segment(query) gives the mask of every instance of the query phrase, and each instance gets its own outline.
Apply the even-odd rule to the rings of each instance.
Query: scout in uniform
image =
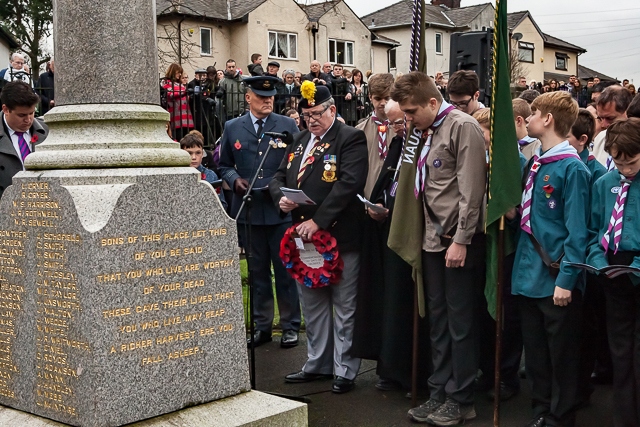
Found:
[[[566,265],[564,261],[583,263],[588,239],[587,222],[591,175],[575,150],[565,138],[578,115],[578,105],[567,92],[551,92],[536,98],[531,106],[533,114],[527,119],[529,135],[540,139],[542,147],[529,163],[522,203],[522,214],[512,279],[512,292],[519,297],[525,355],[525,367],[532,390],[533,419],[527,426],[573,426],[575,422],[575,401],[580,357],[581,303],[585,280],[578,269]]]
[[[395,135],[395,132],[390,124],[385,112],[385,107],[387,102],[390,98],[390,92],[394,79],[391,74],[376,74],[369,80],[369,99],[373,106],[373,110],[371,114],[364,122],[355,127],[365,132],[367,139],[369,171],[364,192],[364,197],[369,198],[379,176],[384,162],[388,154],[390,142]]]
[[[617,169],[607,173],[594,184],[592,195],[590,229],[592,238],[588,250],[587,263],[598,268],[614,265],[628,265],[640,268],[640,226],[637,217],[640,199],[640,183],[636,179],[640,166],[640,118],[630,118],[613,123],[608,129],[605,149],[612,157]],[[637,274],[624,274],[612,279],[604,279],[605,285],[607,327],[613,365],[613,427],[640,426],[640,279]]]
[[[265,132],[281,132],[297,133],[298,129],[293,119],[273,113],[276,78],[264,76],[244,79],[247,91],[244,98],[249,107],[249,113],[227,122],[222,136],[219,167],[221,176],[233,191],[230,215],[236,217],[252,177],[257,173],[257,178],[252,195],[252,207],[251,216],[253,261],[250,266],[254,283],[254,317],[256,329],[253,343],[257,346],[271,341],[274,312],[271,265],[275,276],[275,286],[282,330],[281,346],[285,348],[297,346],[301,318],[298,293],[294,282],[286,271],[279,257],[279,246],[285,231],[291,224],[291,216],[282,216],[274,206],[267,187],[284,156],[286,145],[281,141],[264,136]],[[245,227],[247,210],[243,209],[237,221],[240,240],[246,241]],[[257,170],[263,155],[271,143],[271,148],[262,169]]]
[[[486,157],[483,133],[475,119],[444,101],[433,80],[423,73],[414,72],[398,77],[391,92],[392,99],[398,102],[408,122],[423,133],[424,145],[416,150],[417,166],[414,194],[422,203],[424,219],[424,230],[421,254],[426,297],[428,304],[432,353],[433,372],[429,379],[430,399],[424,404],[409,411],[409,417],[418,422],[427,422],[437,425],[450,425],[476,417],[474,402],[474,383],[478,368],[475,313],[477,300],[478,275],[484,277],[485,251],[482,214],[486,183]],[[403,215],[399,208],[395,214],[397,219]]]
[[[586,284],[583,302],[583,317],[582,344],[580,370],[577,403],[581,406],[588,404],[591,395],[595,389],[592,383],[592,374],[596,365],[596,358],[601,369],[607,367],[610,371],[611,364],[606,333],[606,307],[602,284],[602,279],[591,273],[586,273]],[[567,136],[568,141],[577,151],[580,157],[591,173],[590,189],[597,180],[607,172],[606,168],[596,160],[594,156],[586,149],[594,138],[596,120],[588,110],[581,108],[576,120]]]

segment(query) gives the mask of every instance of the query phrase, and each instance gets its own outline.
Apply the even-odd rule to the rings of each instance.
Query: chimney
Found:
[[[435,6],[441,5],[446,7],[450,9],[460,8],[460,0],[431,0],[431,4]]]

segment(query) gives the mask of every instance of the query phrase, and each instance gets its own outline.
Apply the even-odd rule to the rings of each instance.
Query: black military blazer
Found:
[[[365,213],[364,205],[357,199],[357,194],[362,194],[368,171],[366,135],[361,131],[346,125],[336,120],[333,125],[321,141],[324,150],[316,150],[313,162],[306,170],[299,187],[317,204],[301,206],[292,211],[293,223],[299,223],[312,218],[320,228],[330,231],[337,240],[339,251],[355,251],[360,249],[361,228]],[[306,146],[311,136],[309,131],[305,130],[295,136],[294,143],[289,146],[279,168],[269,186],[273,201],[279,209],[278,203],[282,196],[281,187],[297,188],[297,177]]]

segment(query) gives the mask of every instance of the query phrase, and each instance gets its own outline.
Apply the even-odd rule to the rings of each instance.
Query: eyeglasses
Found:
[[[310,121],[308,120],[312,119],[315,121],[317,121],[321,119],[323,115],[327,110],[330,106],[326,106],[321,112],[307,113],[305,113],[301,114],[305,121]]]
[[[450,101],[450,104],[457,108],[466,108],[468,105],[473,99],[474,98],[468,98],[470,99],[458,102],[456,102]]]

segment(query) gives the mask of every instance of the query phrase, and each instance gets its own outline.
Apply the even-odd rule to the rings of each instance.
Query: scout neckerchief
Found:
[[[525,147],[536,140],[535,138],[532,138],[528,136],[525,136],[525,137],[517,141],[521,152],[524,147]]]
[[[314,154],[317,148],[320,144],[321,140],[319,136],[314,136],[314,144],[312,148],[309,152],[302,165],[298,173],[297,178],[297,184],[300,188],[300,184],[306,170],[314,161]]]
[[[629,187],[635,177],[627,178],[620,174],[621,180],[621,185],[612,212],[610,221],[607,230],[604,234],[601,243],[604,249],[605,253],[608,251],[610,242],[610,237],[613,231],[614,254],[617,252],[621,238],[623,223],[623,217],[625,204]]]
[[[612,157],[609,155],[606,161],[606,167],[607,171],[611,171],[616,169],[616,167],[615,162],[614,162]]]
[[[424,191],[426,180],[427,171],[426,162],[430,148],[433,134],[436,129],[441,125],[445,118],[456,107],[454,107],[445,101],[443,101],[434,122],[427,131],[426,140],[419,157],[417,165],[414,192],[416,199],[418,198],[421,191]]]
[[[382,160],[385,160],[388,152],[387,141],[387,134],[389,126],[389,122],[388,119],[383,121],[378,118],[374,115],[370,118],[374,121],[377,126],[379,155]]]
[[[580,159],[575,149],[566,141],[553,147],[540,157],[540,147],[537,153],[533,158],[533,163],[530,169],[523,194],[521,206],[522,210],[521,226],[522,230],[529,234],[532,234],[530,219],[533,189],[535,177],[538,172],[541,165],[550,163],[572,157]]]

